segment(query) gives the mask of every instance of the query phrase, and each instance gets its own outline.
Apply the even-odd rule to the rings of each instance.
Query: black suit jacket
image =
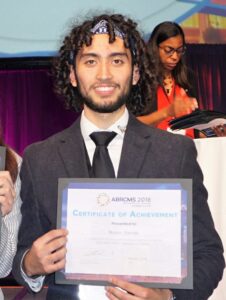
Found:
[[[193,178],[193,226],[194,260],[194,290],[174,290],[177,300],[202,300],[207,299],[217,285],[222,276],[224,265],[222,244],[215,230],[211,215],[207,203],[207,192],[203,184],[203,177],[199,166],[196,160],[196,151],[193,141],[185,137],[168,133],[145,125],[136,120],[133,116],[130,116],[124,139],[118,174],[118,178]],[[30,248],[34,240],[50,230],[56,228],[57,202],[57,183],[59,177],[79,177],[84,178],[89,177],[85,148],[80,128],[80,118],[72,126],[42,142],[36,143],[28,147],[25,152],[21,172],[22,186],[21,191],[22,203],[22,222],[19,233],[18,249],[14,260],[13,271],[14,276],[21,284],[26,285],[20,271],[21,258],[26,250]],[[54,273],[46,277],[46,284],[54,285]],[[62,295],[69,289],[62,285]],[[67,295],[64,299],[70,299]]]

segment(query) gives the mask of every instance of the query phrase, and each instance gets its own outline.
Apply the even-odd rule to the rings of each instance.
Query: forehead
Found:
[[[183,39],[181,35],[178,35],[167,39],[161,43],[159,44],[162,46],[167,46],[175,48],[177,48],[183,45]]]
[[[92,42],[90,46],[83,45],[83,46],[78,53],[78,57],[82,55],[91,53],[99,56],[104,57],[109,56],[115,53],[117,54],[118,53],[127,54],[130,59],[131,59],[131,55],[130,50],[125,47],[124,42],[121,38],[117,37],[113,43],[109,43],[109,35],[107,34],[96,34],[92,36]]]

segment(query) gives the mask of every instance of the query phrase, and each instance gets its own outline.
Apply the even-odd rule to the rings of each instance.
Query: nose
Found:
[[[178,51],[174,51],[174,52],[171,56],[171,58],[175,61],[179,61],[181,56],[176,52]]]
[[[100,63],[99,66],[97,74],[97,79],[100,80],[107,80],[112,78],[111,70],[109,65],[108,62],[104,62],[104,61]]]

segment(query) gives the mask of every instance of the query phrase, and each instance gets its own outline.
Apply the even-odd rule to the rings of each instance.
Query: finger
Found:
[[[107,293],[105,293],[108,299],[113,300],[118,300],[118,298],[111,293],[109,289],[108,291],[109,287],[107,287],[105,288],[106,292]]]
[[[10,213],[11,209],[12,211],[13,202],[8,202],[5,198],[4,196],[0,196],[0,210],[3,217]]]
[[[198,102],[196,98],[192,98],[194,107],[197,109],[198,107]]]
[[[138,285],[131,283],[128,282],[117,278],[116,277],[112,277],[110,281],[111,283],[120,288],[132,294],[133,295],[138,296],[142,298],[146,299],[149,294],[151,291],[151,289],[148,289]],[[135,298],[127,298],[130,299],[137,299]],[[127,299],[126,297],[125,299]]]
[[[181,87],[180,90],[180,94],[182,97],[187,95],[185,89]]]
[[[66,252],[66,248],[63,248],[52,254],[47,257],[46,256],[46,261],[44,264],[45,272],[49,272],[51,273],[61,269],[65,268],[66,260],[66,256],[65,258]]]
[[[46,248],[47,248],[48,253],[55,253],[55,255],[58,255],[58,250],[60,255],[61,252],[59,252],[63,249],[66,249],[67,238],[64,236],[65,237],[60,237],[51,241],[51,242],[47,244]],[[57,256],[56,259],[54,261],[58,260],[57,259]]]
[[[61,248],[66,246],[67,239],[66,235],[62,234],[64,235],[59,234],[62,232],[58,231],[58,229],[56,233],[54,229],[54,233],[53,231],[49,232],[43,236],[34,241],[34,242],[32,246],[32,253],[36,253],[34,254],[40,259],[42,259],[42,257],[45,257],[60,249]]]
[[[37,239],[42,241],[42,243],[47,244],[49,243],[55,239],[62,237],[66,237],[68,233],[69,232],[65,229],[61,228],[62,229],[54,229],[48,232],[39,238],[40,239]]]
[[[138,300],[138,298],[130,294],[125,291],[118,288],[119,287],[114,287],[111,286],[107,287],[106,288],[106,293],[108,298],[112,300]]]
[[[3,183],[7,182],[8,182],[8,183],[11,187],[12,188],[14,187],[12,179],[10,174],[9,171],[0,171],[0,187]]]
[[[5,194],[5,192],[0,191],[0,205],[2,216],[4,216],[8,214],[12,209],[14,201],[14,198],[12,194]]]

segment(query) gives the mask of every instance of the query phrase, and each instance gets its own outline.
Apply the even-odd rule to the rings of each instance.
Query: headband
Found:
[[[104,20],[99,21],[90,31],[93,33],[91,34],[109,34],[109,31],[107,26],[108,22],[109,21]],[[124,39],[125,35],[122,31],[120,31],[115,25],[114,27],[114,31],[115,35],[122,39]]]
[[[104,20],[100,20],[95,26],[90,29],[90,31],[93,35],[100,34],[109,34],[109,30],[107,24],[108,26],[108,21]],[[118,27],[114,26],[113,28],[115,36],[116,36],[124,40],[125,36],[125,35]],[[132,38],[130,38],[129,41],[131,48],[132,53],[133,55],[133,59],[136,55],[136,54],[134,42]],[[70,59],[70,64],[73,64],[74,58],[74,52],[72,51],[70,51],[70,56],[69,61]]]

